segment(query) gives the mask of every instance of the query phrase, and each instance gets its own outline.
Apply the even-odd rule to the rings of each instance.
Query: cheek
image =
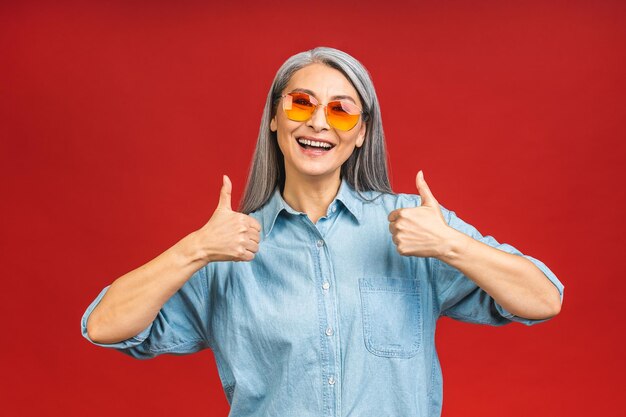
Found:
[[[285,154],[285,151],[289,149],[289,137],[288,133],[284,131],[284,129],[279,128],[275,134],[277,143],[280,150],[283,155]]]
[[[352,133],[352,134],[345,135],[341,135],[339,136],[341,141],[345,146],[345,147],[351,149],[349,150],[353,150],[358,144],[358,134],[356,134]]]

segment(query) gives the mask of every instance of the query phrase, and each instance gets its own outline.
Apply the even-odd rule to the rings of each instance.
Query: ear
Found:
[[[360,147],[359,148],[363,145],[365,137],[366,131],[366,123],[362,123],[362,125],[359,131],[356,141],[356,147]]]
[[[276,119],[276,117],[273,117],[271,120],[270,125],[270,129],[272,132],[276,132],[277,128]]]

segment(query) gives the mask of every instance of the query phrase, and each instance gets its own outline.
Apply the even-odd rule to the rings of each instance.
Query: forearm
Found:
[[[98,343],[114,343],[135,336],[148,326],[155,318],[162,307],[187,281],[196,271],[206,265],[207,261],[197,248],[193,232],[181,240],[154,259],[134,270],[120,277],[113,282],[100,302],[90,315],[87,324],[87,329],[90,339]]]
[[[554,316],[559,313],[561,304],[558,290],[539,268],[526,258],[496,249],[450,227],[444,247],[438,259],[456,268],[473,281],[493,298],[499,304],[505,309],[514,315],[530,319],[544,319]]]

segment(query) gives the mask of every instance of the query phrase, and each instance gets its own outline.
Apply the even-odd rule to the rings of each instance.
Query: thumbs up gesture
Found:
[[[452,228],[447,224],[437,201],[431,192],[424,178],[421,169],[416,176],[416,184],[421,200],[421,205],[417,207],[397,209],[391,212],[388,217],[389,223],[389,229],[392,235],[392,239],[399,253],[404,256],[437,257],[443,253],[447,237]]]
[[[228,176],[224,175],[218,205],[209,221],[196,233],[197,241],[208,262],[223,261],[251,261],[254,257],[259,248],[261,226],[259,222],[251,216],[233,211],[231,203],[232,184]]]

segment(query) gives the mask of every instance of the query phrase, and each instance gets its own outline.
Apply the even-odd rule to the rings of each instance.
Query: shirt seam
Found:
[[[213,342],[211,328],[211,320],[210,307],[207,302],[207,300],[210,300],[209,294],[208,275],[208,264],[203,267],[204,273],[204,279],[201,280],[204,292],[203,303],[206,317],[205,336],[205,342],[207,346],[213,350]]]
[[[172,350],[172,349],[190,346],[195,346],[199,345],[204,346],[206,343],[206,341],[202,339],[195,339],[193,340],[187,341],[176,344],[170,345],[166,347],[158,348],[149,347],[148,350],[152,353],[166,353]]]

